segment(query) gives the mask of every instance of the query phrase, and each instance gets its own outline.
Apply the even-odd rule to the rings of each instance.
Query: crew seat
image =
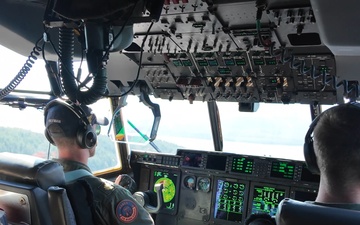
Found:
[[[49,225],[76,225],[75,217],[65,189],[61,187],[65,185],[65,180],[63,168],[59,163],[49,160],[42,159],[37,157],[20,154],[2,152],[0,155],[0,209],[4,210],[9,224]]]
[[[280,202],[276,216],[276,224],[279,225],[345,225],[360,224],[360,211],[331,207],[312,204],[291,199],[285,198]]]

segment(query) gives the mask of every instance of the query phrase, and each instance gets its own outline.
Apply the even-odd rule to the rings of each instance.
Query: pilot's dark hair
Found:
[[[357,104],[342,104],[329,109],[322,114],[314,129],[313,135],[314,137],[314,149],[318,166],[322,175],[326,176],[330,186],[336,183],[341,183],[345,185],[350,181],[360,181],[360,106]]]

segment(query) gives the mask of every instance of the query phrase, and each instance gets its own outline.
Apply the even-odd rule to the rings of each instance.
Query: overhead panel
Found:
[[[149,33],[143,50],[142,65],[142,77],[147,83],[155,97],[172,100],[207,101],[211,100],[246,103],[261,102],[276,103],[331,104],[343,101],[343,91],[336,72],[335,59],[330,50],[322,43],[315,15],[308,1],[294,1],[293,5],[286,1],[268,1],[267,9],[263,11],[261,19],[256,27],[256,16],[257,12],[256,1],[171,1],[165,1],[159,22],[155,24]],[[149,23],[135,24],[134,41],[137,46],[141,46],[147,30]],[[140,51],[131,50],[124,53],[139,64]]]

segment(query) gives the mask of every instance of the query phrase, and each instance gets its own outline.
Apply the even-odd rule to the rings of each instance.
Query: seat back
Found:
[[[291,199],[285,198],[280,202],[276,216],[276,225],[281,225],[339,225],[360,224],[360,211],[331,207],[312,204]]]
[[[0,209],[0,224],[3,225],[8,225],[6,217],[5,211]]]
[[[68,202],[65,189],[59,187],[65,184],[63,168],[59,163],[52,161],[26,155],[11,153],[0,153],[0,208],[5,211],[7,220],[10,223],[21,224],[19,223],[38,225],[57,225],[74,224],[71,219],[73,214],[70,204]],[[65,207],[62,210],[57,207]],[[57,218],[52,218],[56,214]],[[64,209],[64,213],[60,213]]]

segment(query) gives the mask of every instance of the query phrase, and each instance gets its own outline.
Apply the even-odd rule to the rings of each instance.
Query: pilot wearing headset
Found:
[[[311,172],[316,174],[320,174],[320,181],[318,194],[314,204],[357,210],[360,210],[360,117],[360,103],[349,103],[339,105],[331,108],[319,115],[312,123],[305,137],[304,152],[306,162]]]
[[[314,174],[320,174],[320,181],[318,194],[314,202],[307,202],[313,204],[355,210],[360,211],[360,115],[360,103],[348,103],[335,106],[325,111],[314,119],[310,126],[308,131],[305,136],[304,153],[306,163],[310,171]],[[266,214],[252,214],[246,220],[245,225],[276,225],[275,219]]]
[[[87,165],[89,158],[95,155],[99,126],[108,124],[107,118],[101,119],[96,117],[87,106],[74,104],[56,99],[50,102],[46,107],[44,111],[45,121],[45,135],[50,143],[54,144],[58,149],[59,159],[55,159],[64,167],[65,177],[68,183],[80,179],[84,181],[91,187],[92,200],[92,211],[94,224],[129,224],[154,225],[153,220],[149,213],[134,199],[129,191],[121,186],[100,178],[93,176],[90,169]]]

